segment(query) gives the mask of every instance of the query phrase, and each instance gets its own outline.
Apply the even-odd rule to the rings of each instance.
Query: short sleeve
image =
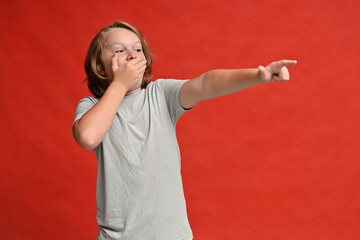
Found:
[[[88,111],[98,102],[98,99],[97,99],[93,97],[85,97],[79,101],[76,108],[75,117],[73,123],[73,124],[78,120]]]
[[[183,114],[187,111],[192,109],[193,108],[188,109],[184,109],[181,105],[180,100],[180,96],[179,94],[182,87],[188,80],[163,79],[159,79],[154,82],[159,89],[164,95],[170,116],[174,125],[180,117]]]

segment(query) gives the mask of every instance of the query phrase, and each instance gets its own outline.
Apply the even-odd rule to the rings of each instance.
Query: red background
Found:
[[[297,59],[299,64],[289,67],[292,79],[288,82],[259,85],[231,95],[202,102],[180,119],[177,125],[178,138],[182,155],[182,173],[190,223],[196,240],[229,239],[360,239],[359,88],[359,31],[360,1],[356,0],[262,0],[228,0],[218,1],[192,0],[70,1],[12,1],[1,1],[0,11],[1,49],[0,63],[1,77],[1,162],[0,169],[1,207],[0,230],[2,239],[95,239],[97,234],[95,193],[96,185],[96,159],[93,152],[81,149],[72,138],[71,127],[77,102],[89,93],[82,81],[85,77],[83,63],[88,46],[97,31],[115,20],[125,20],[140,29],[156,54],[154,66],[156,78],[193,78],[213,68],[252,68],[282,59]]]

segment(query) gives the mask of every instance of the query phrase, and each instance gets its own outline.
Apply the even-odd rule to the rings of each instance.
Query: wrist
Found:
[[[262,66],[259,66],[257,69],[257,77],[259,81],[259,83],[263,83],[264,84],[268,83],[272,81],[271,73],[266,70],[267,69]]]
[[[128,89],[122,82],[118,81],[112,81],[109,86],[109,88],[114,89],[117,91],[115,92],[120,92],[125,94],[128,90]]]
[[[256,68],[256,72],[255,79],[256,84],[263,83],[265,83],[262,81],[262,77],[261,72],[259,68]]]

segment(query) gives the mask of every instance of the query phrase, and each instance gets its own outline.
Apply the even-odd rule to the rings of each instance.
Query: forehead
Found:
[[[125,44],[130,43],[140,42],[140,40],[137,35],[133,32],[127,29],[123,28],[113,28],[109,30],[104,34],[104,44],[107,45],[111,45],[117,42],[117,43],[121,43]]]

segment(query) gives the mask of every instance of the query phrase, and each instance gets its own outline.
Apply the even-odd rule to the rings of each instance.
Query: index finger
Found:
[[[278,64],[279,66],[281,65],[282,67],[290,65],[294,65],[298,63],[297,62],[296,60],[282,60],[274,63]]]
[[[297,62],[296,60],[279,60],[281,61],[273,62],[272,65],[272,69],[276,72],[280,71],[283,67],[290,65],[294,65],[298,63]]]
[[[297,64],[297,61],[295,60],[281,60],[280,62],[285,66],[289,65],[293,65]]]

